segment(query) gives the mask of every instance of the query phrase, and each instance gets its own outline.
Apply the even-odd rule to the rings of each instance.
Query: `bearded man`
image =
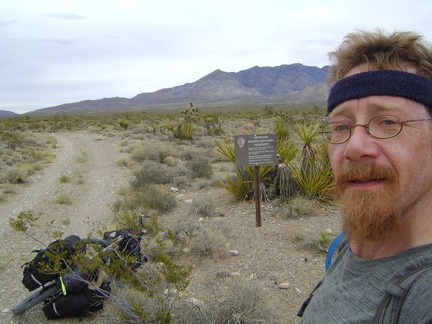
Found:
[[[358,31],[347,35],[337,50],[329,54],[333,62],[328,80],[332,84],[328,100],[328,121],[322,132],[329,145],[329,157],[335,177],[335,188],[336,198],[341,207],[345,242],[302,315],[302,323],[381,323],[377,310],[382,300],[390,290],[397,290],[393,283],[411,271],[432,262],[432,48],[418,33],[401,31],[387,33],[382,30]],[[432,268],[420,275],[410,287],[397,316],[391,316],[394,323],[432,323]]]

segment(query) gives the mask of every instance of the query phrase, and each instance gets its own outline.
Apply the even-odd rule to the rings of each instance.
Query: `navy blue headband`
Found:
[[[330,91],[327,103],[327,112],[328,114],[338,105],[348,100],[377,95],[381,95],[403,97],[420,103],[428,107],[432,107],[432,79],[427,78],[420,75],[397,70],[378,70],[358,73],[340,80],[334,84]]]

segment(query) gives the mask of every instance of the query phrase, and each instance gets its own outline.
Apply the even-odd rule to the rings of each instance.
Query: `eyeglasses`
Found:
[[[326,141],[332,144],[341,144],[346,142],[351,138],[352,129],[358,126],[365,127],[368,134],[379,139],[388,139],[397,136],[402,130],[404,123],[423,121],[432,120],[432,118],[426,119],[417,119],[402,121],[397,117],[389,115],[382,115],[372,118],[366,125],[360,124],[352,125],[342,122],[334,122],[326,124],[322,129],[322,135]]]

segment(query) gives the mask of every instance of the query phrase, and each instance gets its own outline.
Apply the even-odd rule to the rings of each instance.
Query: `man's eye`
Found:
[[[391,116],[380,116],[373,119],[372,119],[371,123],[376,125],[379,126],[392,126],[398,124],[399,124],[399,120],[398,120]]]
[[[397,123],[395,120],[387,119],[385,121],[384,119],[381,123],[384,125],[393,125]]]
[[[336,125],[335,125],[333,130],[335,131],[333,132],[344,132],[348,130],[349,130],[349,126],[344,124],[338,124]]]

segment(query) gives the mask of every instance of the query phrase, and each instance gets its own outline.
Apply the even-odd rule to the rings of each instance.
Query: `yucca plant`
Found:
[[[314,170],[309,168],[313,166],[316,159],[315,155],[316,155],[317,151],[312,144],[313,142],[319,134],[319,130],[317,126],[313,124],[309,125],[303,124],[298,126],[297,124],[296,133],[303,142],[302,152],[300,160],[301,160],[301,169],[306,173],[314,172]]]
[[[239,200],[247,199],[251,199],[253,197],[254,189],[254,181],[247,172],[242,171],[239,167],[236,171],[236,176],[232,176],[228,175],[226,181],[220,181],[220,185],[235,197]]]
[[[234,163],[235,161],[235,149],[234,142],[232,141],[226,140],[224,141],[219,140],[215,141],[217,147],[216,152],[221,157],[225,158],[229,161]]]
[[[297,145],[293,144],[291,140],[283,140],[285,141],[278,140],[277,145],[277,151],[279,155],[279,162],[282,163],[288,164],[290,162],[297,156],[299,152],[299,148]]]
[[[174,137],[179,139],[182,140],[193,140],[193,138],[196,128],[193,124],[187,122],[183,122],[173,133]]]
[[[307,168],[299,167],[292,163],[288,165],[297,184],[300,195],[310,200],[314,200],[318,202],[327,202],[330,198],[330,194],[333,189],[333,175],[330,163],[329,163],[327,158],[322,154],[316,154],[314,160],[309,160],[310,165]]]
[[[290,125],[287,123],[285,118],[281,117],[277,117],[275,120],[275,125],[276,123],[275,129],[275,133],[279,141],[284,141],[287,139],[291,138],[292,134],[292,131]]]

